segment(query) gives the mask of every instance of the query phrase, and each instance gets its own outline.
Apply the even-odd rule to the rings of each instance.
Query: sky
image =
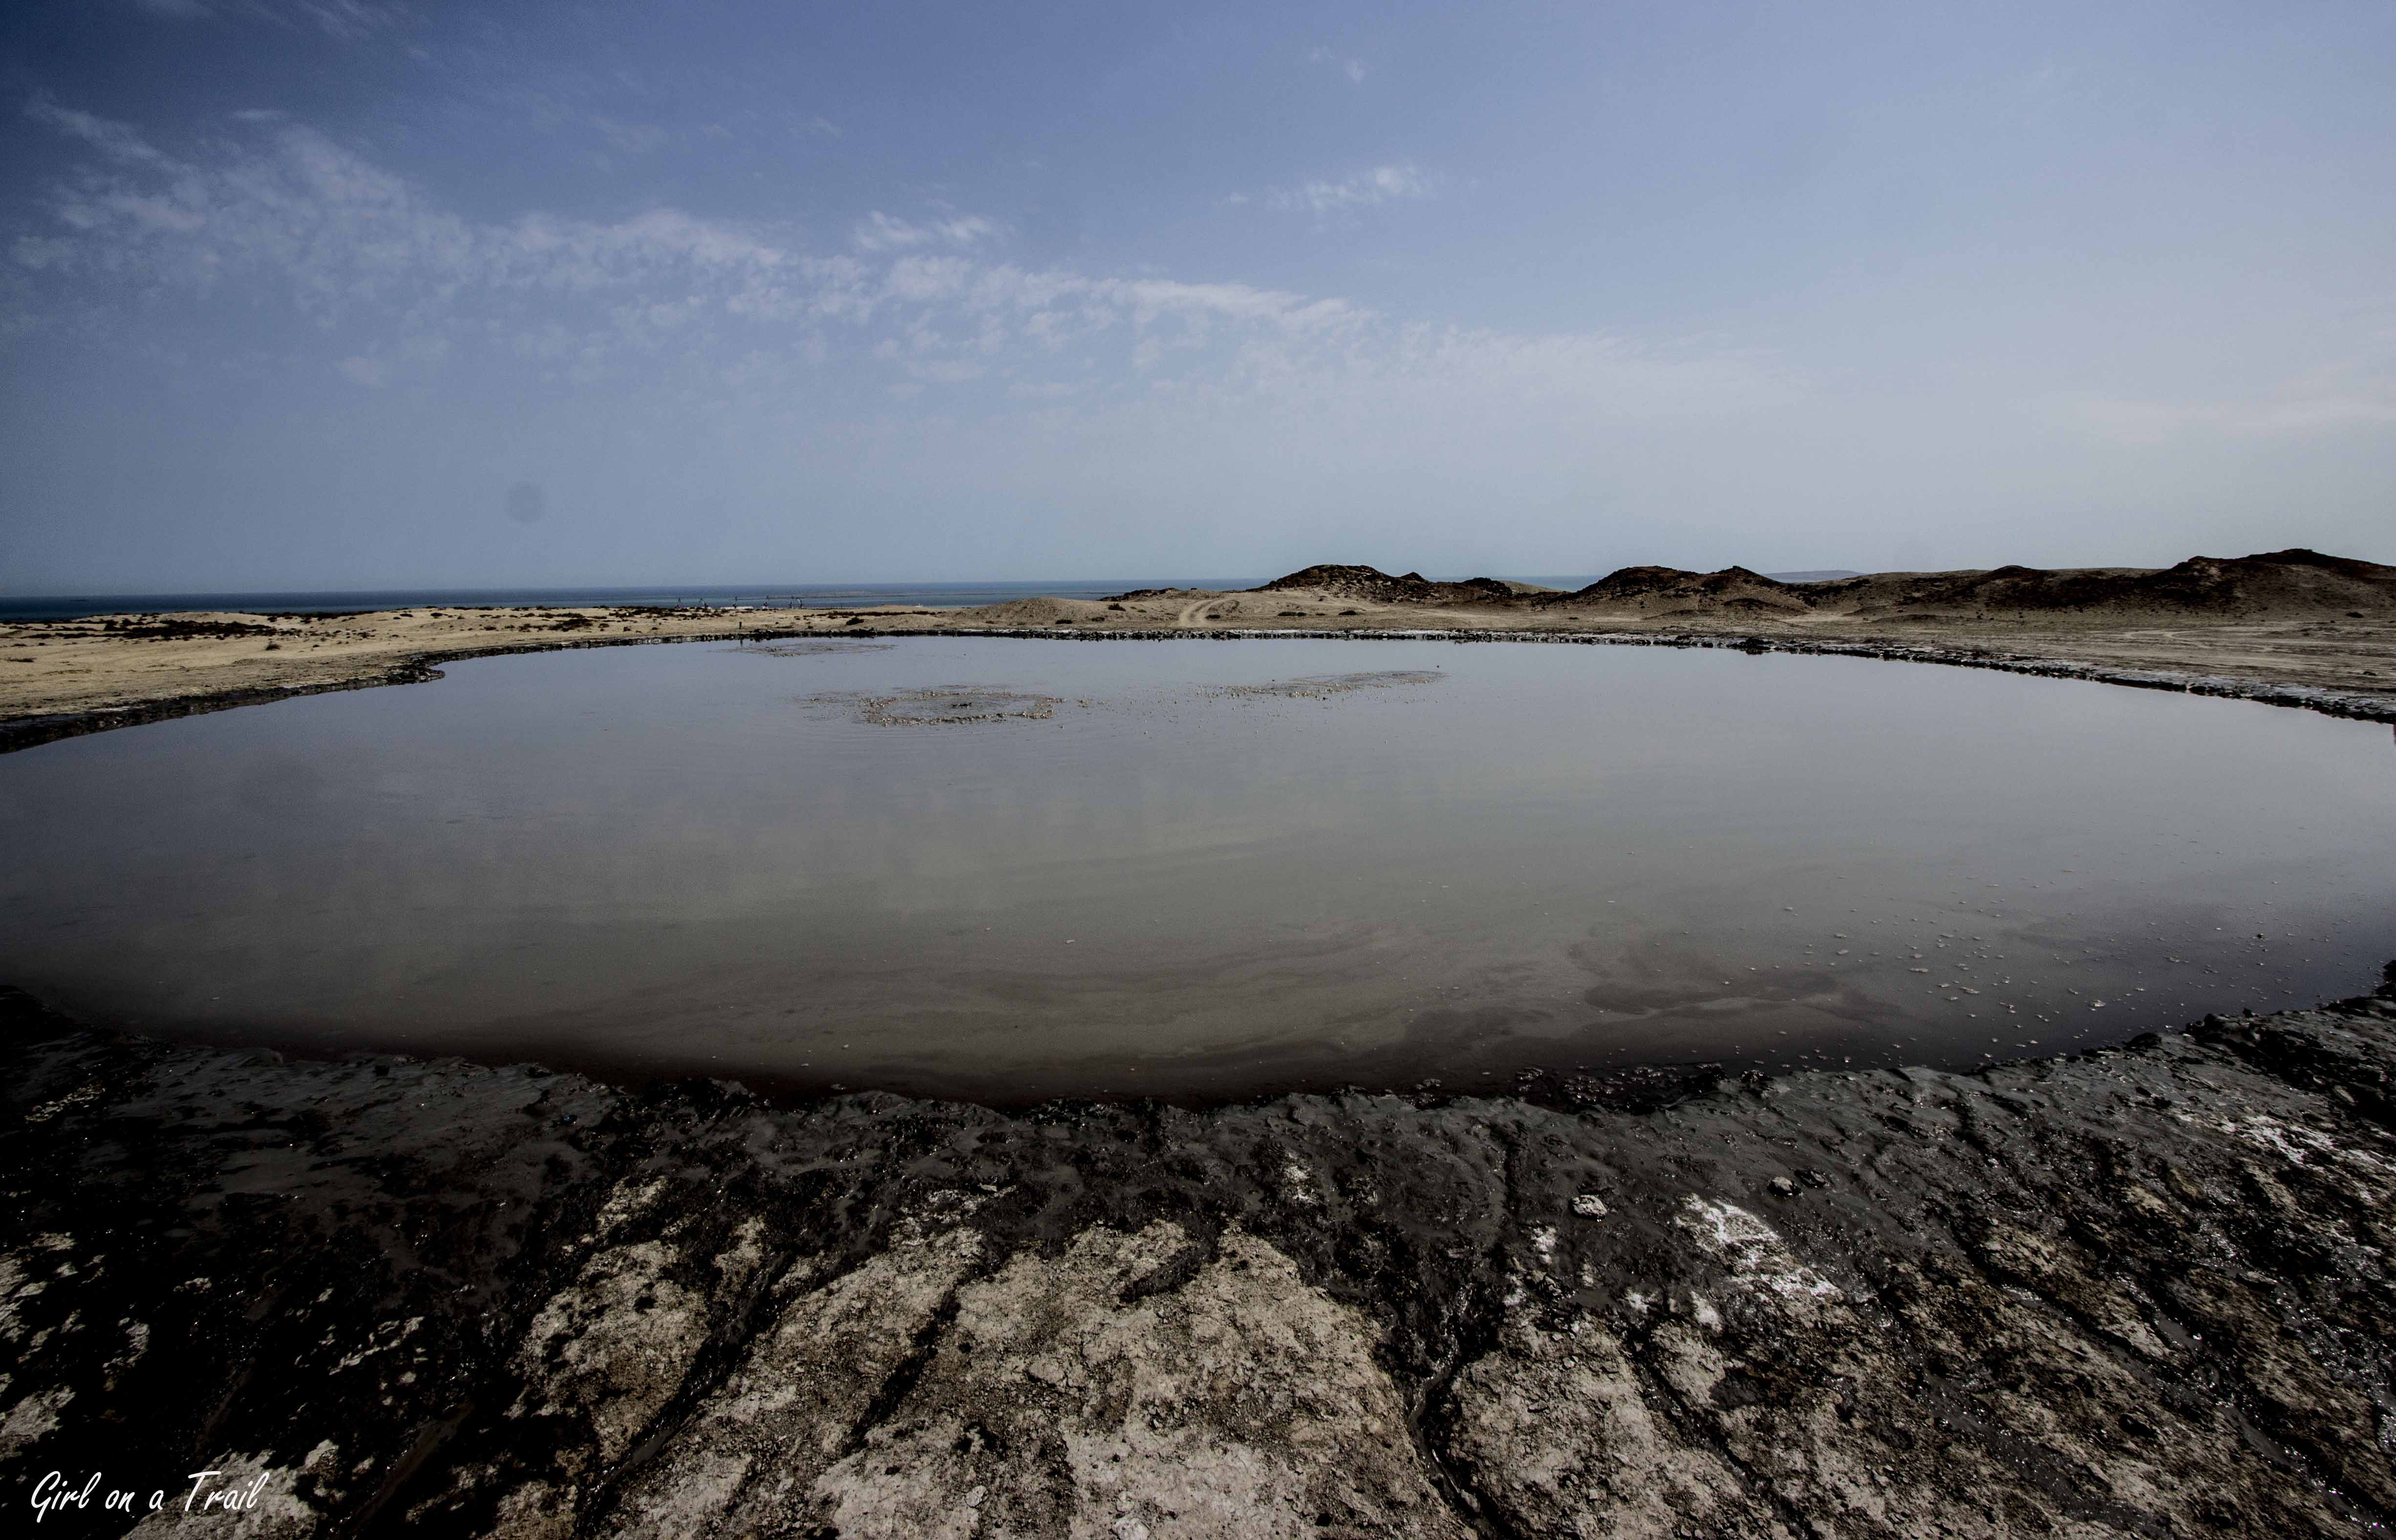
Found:
[[[1631,563],[1789,569],[2165,564],[2297,545],[2396,563],[2396,7],[2382,4],[1302,4],[448,5],[362,0],[18,0],[0,15],[0,593],[1270,576],[1317,561],[1445,575],[1600,573]]]

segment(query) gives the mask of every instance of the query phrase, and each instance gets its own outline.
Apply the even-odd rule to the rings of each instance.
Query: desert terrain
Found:
[[[804,610],[427,607],[356,615],[163,614],[0,624],[0,750],[100,729],[309,693],[430,680],[443,659],[583,646],[839,634],[970,633],[1113,636],[1298,632],[1362,636],[1433,631],[1477,639],[1589,640],[1850,652],[1920,661],[2069,671],[2126,684],[2208,688],[2369,717],[2396,716],[2396,568],[2298,550],[2226,560],[2195,557],[2170,568],[1882,574],[1825,582],[1785,583],[1737,567],[1710,574],[1633,566],[1571,593],[1488,578],[1444,583],[1354,565],[1314,565],[1249,591],[1145,590],[1104,600],[1035,598],[958,611],[908,607]]]

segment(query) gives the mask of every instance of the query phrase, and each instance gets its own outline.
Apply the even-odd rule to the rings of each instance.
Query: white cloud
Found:
[[[73,249],[72,242],[64,239],[26,234],[17,237],[13,249],[16,260],[25,267],[37,270],[60,266],[70,259]]]
[[[113,160],[128,164],[164,165],[165,157],[146,142],[131,126],[105,119],[78,110],[62,107],[45,96],[34,96],[24,104],[26,117],[93,146]]]
[[[592,114],[588,121],[613,148],[627,154],[648,154],[672,142],[675,137],[671,131],[658,125],[622,123],[601,114]]]
[[[1127,326],[1125,349],[1145,344],[1144,361],[1270,337],[1324,340],[1373,322],[1351,303],[1227,282],[1106,278],[993,262],[970,254],[998,232],[994,221],[967,214],[915,222],[876,211],[854,232],[851,255],[812,256],[792,249],[786,233],[710,220],[665,206],[607,223],[532,213],[503,222],[473,222],[437,205],[414,187],[306,126],[261,122],[249,144],[204,164],[163,155],[130,127],[40,100],[26,108],[40,122],[91,147],[98,158],[49,193],[52,228],[18,236],[19,266],[44,272],[81,265],[144,284],[207,292],[236,283],[279,286],[300,313],[328,327],[391,316],[412,334],[445,325],[458,333],[540,338],[563,324],[575,334],[578,352],[659,345],[668,334],[755,337],[755,327],[921,327],[922,314],[942,312],[945,355],[986,367],[990,356],[1011,347],[1048,354]],[[576,322],[563,318],[577,303],[595,305]],[[554,342],[539,344],[541,356],[562,356]]]
[[[941,244],[963,247],[970,246],[997,233],[996,223],[978,216],[963,216],[916,224],[875,210],[855,228],[851,242],[858,250],[873,253],[906,249],[927,245]]]
[[[324,335],[323,366],[370,390],[426,378],[453,365],[524,373],[527,389],[672,391],[685,405],[766,394],[795,400],[843,378],[842,404],[878,386],[885,403],[912,400],[924,387],[990,382],[975,410],[1039,412],[1044,432],[1168,409],[1279,433],[1311,420],[1344,442],[1381,442],[1396,423],[1425,444],[1461,431],[1506,444],[1540,431],[1578,445],[1606,424],[1690,420],[1787,397],[1792,384],[1761,361],[1705,349],[1657,352],[1602,335],[1537,336],[1409,326],[1347,299],[1233,282],[1098,275],[997,261],[982,250],[998,227],[976,215],[913,222],[878,212],[858,228],[844,253],[808,253],[789,228],[731,225],[665,206],[608,222],[532,213],[503,220],[472,220],[311,128],[267,122],[203,162],[161,154],[129,127],[44,102],[29,112],[91,151],[85,166],[47,192],[48,228],[11,232],[20,288],[89,316],[117,307],[130,336],[161,316],[157,297],[183,293],[202,315],[232,290],[248,306],[280,302]],[[1403,166],[1381,168],[1315,200],[1328,208],[1420,193],[1423,177]]]
[[[1096,292],[1126,307],[1137,325],[1146,326],[1167,315],[1187,318],[1218,317],[1236,321],[1273,323],[1284,329],[1301,332],[1324,329],[1364,314],[1341,299],[1310,300],[1300,296],[1232,283],[1194,284],[1163,279],[1111,281],[1095,286]]]
[[[1342,57],[1326,48],[1317,47],[1310,52],[1309,61],[1334,66],[1353,85],[1361,85],[1370,71],[1363,60],[1351,57]]]
[[[473,223],[430,202],[420,192],[310,128],[268,125],[255,147],[206,165],[173,159],[149,146],[130,126],[36,100],[28,114],[94,147],[112,166],[88,166],[51,191],[49,211],[87,265],[168,285],[207,289],[254,277],[282,282],[300,311],[327,323],[365,305],[453,305],[468,296],[526,289],[589,291],[666,280],[739,290],[779,272],[785,251],[752,232],[662,207],[610,223],[528,215],[505,225]]]
[[[410,13],[405,7],[371,4],[366,0],[131,0],[137,9],[157,17],[186,21],[235,19],[260,20],[288,27],[312,27],[338,39],[355,40],[410,20]]]
[[[908,302],[925,303],[947,299],[965,289],[974,271],[971,261],[962,257],[930,257],[908,256],[892,262],[884,285],[884,293],[890,298]]]
[[[1436,195],[1435,181],[1410,163],[1392,163],[1371,168],[1337,181],[1313,180],[1296,189],[1277,191],[1269,199],[1275,207],[1309,211],[1320,216],[1345,213],[1391,202],[1426,199]]]
[[[409,13],[402,7],[372,5],[363,0],[249,0],[249,8],[256,13],[286,24],[312,24],[329,35],[349,39],[359,38],[406,20]]]

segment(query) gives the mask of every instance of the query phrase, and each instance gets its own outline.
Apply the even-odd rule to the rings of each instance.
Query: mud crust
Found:
[[[2269,1017],[2219,1019],[2079,1057],[1987,1068],[1744,1077],[1637,1108],[1478,1097],[1299,1095],[1225,1108],[1053,1103],[1028,1114],[871,1094],[779,1107],[721,1082],[627,1090],[546,1069],[384,1057],[316,1064],[94,1032],[0,989],[0,1503],[20,1513],[47,1472],[180,1495],[194,1469],[264,1480],[247,1535],[634,1534],[2345,1535],[2395,1518],[2396,993]],[[40,1533],[126,1533],[139,1515],[52,1512]],[[140,1533],[236,1533],[162,1513]]]

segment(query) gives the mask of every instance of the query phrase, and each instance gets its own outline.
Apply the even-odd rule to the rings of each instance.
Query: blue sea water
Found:
[[[770,608],[812,608],[896,605],[962,609],[1030,597],[1101,598],[1137,589],[1183,588],[1225,591],[1255,587],[1263,578],[1173,578],[963,583],[739,585],[557,588],[414,589],[32,596],[0,596],[0,621],[65,620],[98,616],[183,612],[342,614],[419,607],[457,608],[543,605],[555,607],[745,605]],[[1594,578],[1549,576],[1520,579],[1563,589],[1577,589]]]
[[[0,597],[0,620],[63,620],[95,616],[170,612],[224,612],[338,614],[419,607],[665,605],[743,605],[779,608],[906,605],[969,607],[1035,596],[1098,598],[1138,588],[1246,588],[1258,578],[1181,578],[1089,581],[884,584],[694,585],[632,587],[378,590]]]

